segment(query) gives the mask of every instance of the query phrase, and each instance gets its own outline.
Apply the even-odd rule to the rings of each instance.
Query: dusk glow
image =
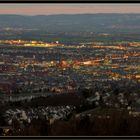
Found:
[[[13,14],[30,15],[42,15],[59,14],[73,14],[90,13],[140,13],[140,4],[58,4],[54,3],[56,4],[0,4],[0,14]]]

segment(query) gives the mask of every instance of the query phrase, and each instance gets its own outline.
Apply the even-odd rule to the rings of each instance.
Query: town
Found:
[[[24,93],[31,93],[39,92],[39,93],[48,91],[57,93],[72,92],[82,87],[91,88],[94,81],[107,81],[127,79],[137,82],[140,80],[140,68],[139,64],[140,52],[139,48],[140,42],[128,42],[124,43],[119,42],[112,44],[107,43],[95,42],[88,44],[71,45],[53,44],[53,47],[50,46],[46,48],[42,46],[41,48],[36,45],[36,47],[32,47],[32,43],[27,47],[26,45],[28,41],[5,41],[1,41],[0,48],[1,53],[0,58],[1,62],[0,63],[0,92],[9,95]],[[38,41],[29,41],[31,42],[37,42],[34,44],[38,44]]]
[[[100,118],[105,117],[108,119],[112,116],[108,115],[96,115],[99,114],[95,110],[107,108],[125,110],[131,116],[136,117],[140,115],[139,109],[140,105],[140,82],[140,47],[139,49],[140,42],[94,42],[71,44],[64,44],[57,41],[51,43],[40,41],[30,40],[0,40],[0,92],[1,108],[3,108],[2,116],[4,117],[5,123],[4,125],[13,126],[16,120],[19,124],[19,130],[16,134],[23,129],[31,125],[33,120],[45,119],[51,127],[56,120],[67,120],[73,116],[76,118],[83,118],[83,116],[94,117]],[[3,130],[2,135],[10,135],[11,128],[7,128]],[[54,103],[58,101],[58,105]]]

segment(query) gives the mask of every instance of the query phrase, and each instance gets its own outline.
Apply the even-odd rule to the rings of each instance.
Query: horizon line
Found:
[[[74,13],[70,13],[62,14],[64,13],[60,14],[62,13],[58,14],[37,14],[33,15],[23,14],[15,14],[17,13],[13,14],[15,13],[9,14],[11,13],[7,13],[3,14],[5,13],[0,14],[1,15],[10,15],[23,16],[45,16],[58,15],[88,15],[86,14],[90,15],[103,14],[140,14],[140,12],[132,13],[134,12],[129,13],[125,12],[127,13],[123,12],[125,13],[119,12],[121,13],[117,12],[113,12],[113,13],[108,12],[104,13],[101,12],[97,13],[78,13],[72,14]]]

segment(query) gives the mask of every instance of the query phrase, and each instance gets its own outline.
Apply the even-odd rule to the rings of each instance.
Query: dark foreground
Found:
[[[14,122],[12,126],[12,130],[8,131],[7,135],[22,136],[139,136],[140,134],[140,117],[135,117],[129,116],[126,112],[122,111],[113,110],[111,111],[108,110],[110,114],[109,116],[91,117],[86,116],[80,119],[81,118],[77,118],[73,117],[71,119],[67,120],[57,121],[51,125],[45,120],[39,120],[41,119],[33,120],[32,119],[32,123],[24,128],[22,129],[21,130],[17,121]],[[3,133],[5,132],[0,132]]]

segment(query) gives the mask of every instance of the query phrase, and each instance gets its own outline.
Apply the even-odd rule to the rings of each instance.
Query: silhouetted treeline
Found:
[[[39,136],[43,135],[50,136],[79,136],[83,135],[88,136],[139,136],[140,134],[140,117],[134,117],[127,114],[129,113],[122,111],[115,111],[115,110],[111,112],[110,117],[107,117],[103,115],[101,116],[94,116],[88,117],[90,116],[85,116],[81,118],[76,118],[73,116],[70,120],[64,121],[65,120],[61,120],[55,121],[51,126],[47,121],[39,120],[33,120],[30,126],[26,127],[19,132],[14,131],[13,135],[30,136],[35,135]]]

